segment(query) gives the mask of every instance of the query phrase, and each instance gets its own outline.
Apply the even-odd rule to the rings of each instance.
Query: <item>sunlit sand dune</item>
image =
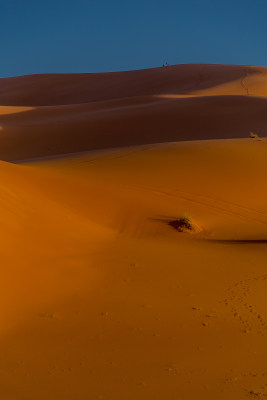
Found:
[[[0,116],[1,159],[0,166],[0,245],[2,278],[0,282],[1,318],[0,397],[6,400],[44,400],[105,399],[112,400],[231,399],[263,398],[267,393],[266,341],[267,329],[267,305],[265,297],[267,286],[266,254],[267,238],[267,196],[264,187],[267,175],[266,138],[249,137],[251,131],[264,136],[265,95],[264,90],[265,69],[256,67],[200,66],[193,65],[114,74],[20,77],[2,81]],[[182,233],[169,224],[179,218],[188,218],[193,229]],[[246,80],[254,94],[238,92],[236,84]],[[168,83],[159,80],[160,74],[169,75]],[[196,71],[203,74],[196,89]],[[40,87],[48,88],[41,98]],[[183,89],[188,96],[179,97]]]

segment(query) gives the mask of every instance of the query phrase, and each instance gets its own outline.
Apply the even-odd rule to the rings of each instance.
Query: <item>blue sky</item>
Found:
[[[222,1],[210,0],[164,0],[160,1],[140,0],[131,1],[123,0],[53,0],[40,1],[24,0],[0,0],[0,22],[1,48],[0,77],[39,73],[66,72],[97,72],[139,69],[159,66],[166,61],[170,64],[199,63],[211,63],[267,65],[266,41],[267,37],[267,0],[226,0]]]

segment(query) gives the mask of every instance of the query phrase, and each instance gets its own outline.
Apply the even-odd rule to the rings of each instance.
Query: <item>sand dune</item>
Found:
[[[2,278],[0,282],[1,318],[0,397],[6,400],[72,400],[80,399],[137,400],[194,399],[213,400],[263,398],[267,393],[266,345],[267,309],[265,297],[266,287],[267,199],[264,187],[267,173],[267,139],[248,138],[250,130],[265,137],[265,68],[255,67],[191,65],[121,73],[18,77],[0,80],[0,120],[1,158],[0,167],[0,246]],[[197,229],[190,233],[179,233],[168,222],[186,214]]]
[[[173,141],[249,137],[249,132],[253,131],[260,136],[266,136],[266,111],[267,101],[266,97],[244,96],[208,96],[206,97],[191,97],[184,99],[160,99],[152,97],[128,99],[123,101],[102,102],[77,105],[50,107],[42,107],[14,114],[0,115],[0,125],[2,129],[0,133],[1,144],[0,155],[1,159],[9,161],[37,157],[41,157],[97,149]]]
[[[0,79],[0,119],[1,159],[8,161],[105,148],[184,140],[248,137],[251,130],[261,136],[266,136],[265,106],[266,108],[267,78],[266,69],[257,67],[206,65],[184,65],[150,70],[103,74],[57,75],[42,75]]]
[[[12,106],[45,106],[87,103],[98,101],[119,99],[127,97],[146,96],[161,94],[194,94],[216,92],[216,94],[247,94],[247,86],[249,86],[250,93],[256,95],[265,95],[267,88],[267,69],[263,67],[256,67],[246,66],[194,64],[196,65],[181,65],[135,71],[94,74],[60,74],[34,75],[0,79],[0,104]]]
[[[262,79],[266,79],[266,69],[257,67],[210,65],[199,65],[187,65],[171,66],[167,68],[158,68],[147,70],[100,74],[56,74],[24,76],[11,78],[2,78],[0,81],[0,104],[12,106],[40,106],[87,103],[94,101],[99,101],[138,96],[170,93],[183,94],[190,93],[231,82],[240,81],[249,75],[256,76],[260,75]],[[242,89],[239,82],[239,90]]]

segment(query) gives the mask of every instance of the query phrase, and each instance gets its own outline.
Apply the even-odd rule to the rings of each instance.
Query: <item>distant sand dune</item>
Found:
[[[244,83],[248,86],[252,95],[265,95],[267,91],[267,69],[263,67],[224,65],[193,64],[189,65],[184,65],[170,66],[166,68],[157,68],[144,70],[95,74],[54,74],[34,75],[0,79],[0,104],[12,106],[32,106],[51,105],[76,104],[138,96],[148,96],[167,93],[174,94],[190,94],[215,92],[217,94],[247,94]]]
[[[174,94],[195,94],[203,91],[207,94],[210,90],[218,93],[218,88],[224,88],[224,94],[246,94],[242,82],[246,81],[255,95],[261,95],[266,92],[267,84],[267,68],[259,67],[223,65],[192,64],[194,65],[181,65],[135,71],[94,74],[54,74],[34,75],[0,79],[0,104],[12,106],[37,106],[52,105],[75,104],[139,96],[148,96],[167,93]]]
[[[0,136],[1,145],[0,158],[4,160],[15,160],[97,149],[162,142],[188,140],[248,137],[250,130],[261,136],[266,136],[266,116],[267,70],[262,67],[207,65],[182,65],[148,70],[101,74],[62,74],[40,75],[0,79],[0,124],[2,128]]]
[[[208,139],[249,137],[249,132],[253,131],[260,136],[267,136],[266,116],[267,98],[263,97],[234,95],[214,96],[163,99],[153,97],[137,98],[85,104],[47,107],[40,107],[30,110],[14,114],[0,115],[0,124],[3,128],[0,135],[1,144],[0,151],[1,159],[10,161],[38,157],[97,149],[175,141]]]

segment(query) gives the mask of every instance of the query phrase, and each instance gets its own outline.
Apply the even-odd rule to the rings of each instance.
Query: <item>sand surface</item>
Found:
[[[267,194],[265,188],[267,173],[266,107],[267,103],[267,69],[258,67],[201,65],[186,65],[148,70],[107,74],[41,75],[0,79],[0,188],[1,272],[0,289],[1,309],[0,398],[4,400],[169,400],[259,399],[267,397],[267,252]],[[187,214],[196,228],[194,232],[178,232],[168,222]],[[249,138],[250,130],[264,138]]]

